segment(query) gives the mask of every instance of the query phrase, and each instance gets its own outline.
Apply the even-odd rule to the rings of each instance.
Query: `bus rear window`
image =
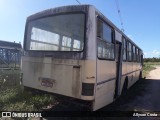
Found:
[[[77,14],[66,14],[53,16],[37,19],[28,23],[27,25],[26,40],[26,48],[27,50],[50,51],[81,51],[83,50],[84,40],[84,35],[85,19],[85,15],[81,13]]]

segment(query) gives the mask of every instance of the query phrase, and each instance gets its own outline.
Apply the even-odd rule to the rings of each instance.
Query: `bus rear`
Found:
[[[44,11],[33,15],[28,18],[26,24],[24,40],[24,55],[22,58],[22,68],[23,78],[22,82],[25,87],[29,88],[33,88],[39,90],[48,92],[79,99],[89,101],[93,101],[94,97],[94,87],[96,79],[96,55],[91,55],[87,54],[92,51],[92,52],[96,53],[96,49],[89,49],[88,44],[95,47],[95,41],[94,36],[90,37],[93,31],[95,31],[95,25],[91,23],[95,20],[89,21],[88,18],[89,16],[95,18],[94,14],[88,14],[89,6],[85,6],[76,6],[61,7]],[[88,23],[92,24],[88,27]],[[92,41],[88,40],[92,38]]]

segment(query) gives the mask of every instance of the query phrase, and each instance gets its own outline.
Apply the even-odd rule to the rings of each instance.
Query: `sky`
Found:
[[[124,29],[124,33],[129,37],[141,48],[142,48],[144,55],[145,58],[152,57],[160,57],[160,36],[159,38],[160,32],[160,17],[159,13],[160,9],[159,4],[160,6],[160,0],[118,0],[121,16],[123,21]],[[38,12],[41,11],[51,8],[67,5],[72,5],[79,4],[74,0],[0,0],[0,40],[9,41],[21,42],[21,44],[23,44],[24,32],[26,19],[28,16]],[[122,28],[120,20],[118,14],[115,0],[79,0],[81,4],[89,4],[93,5],[103,14],[110,20],[120,29]]]

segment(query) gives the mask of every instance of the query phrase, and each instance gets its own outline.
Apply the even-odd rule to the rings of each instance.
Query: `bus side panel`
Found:
[[[96,92],[95,97],[94,110],[96,110],[103,107],[108,104],[112,102],[113,102],[114,98],[115,90],[116,72],[116,62],[114,61],[98,60],[97,61],[97,81]]]
[[[131,62],[132,66],[132,70],[130,76],[131,76],[130,81],[130,86],[128,87],[131,87],[135,82],[135,72],[136,74],[135,69],[136,69],[135,66],[135,62]]]
[[[127,71],[128,83],[128,87],[129,89],[132,84],[132,82],[133,78],[132,80],[133,76],[132,77],[133,73],[132,75],[133,67],[133,63],[131,62],[126,62],[127,66]]]
[[[126,77],[127,71],[127,63],[126,62],[122,62],[122,74],[121,78],[120,91],[121,94],[123,87]]]
[[[139,80],[140,74],[142,68],[141,63],[136,63],[136,71],[137,69],[136,74],[137,80]]]
[[[139,80],[139,77],[141,70],[140,71],[141,67],[140,63],[136,62],[123,62],[122,65],[122,70],[121,85],[121,93],[122,91],[124,82],[125,82],[126,77],[128,77],[128,83],[129,81],[128,85],[128,88],[132,86],[133,84]],[[133,73],[130,73],[131,72]]]
[[[135,61],[133,64],[133,72],[134,70],[133,75],[133,84],[132,85],[138,80],[137,71],[138,73],[137,69],[137,65],[138,65]]]

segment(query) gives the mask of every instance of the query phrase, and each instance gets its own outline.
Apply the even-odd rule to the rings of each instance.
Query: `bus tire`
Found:
[[[122,90],[122,94],[125,94],[127,90],[128,86],[128,78],[126,78],[124,83],[123,86]]]
[[[139,77],[139,81],[142,77],[142,71],[140,71]]]

